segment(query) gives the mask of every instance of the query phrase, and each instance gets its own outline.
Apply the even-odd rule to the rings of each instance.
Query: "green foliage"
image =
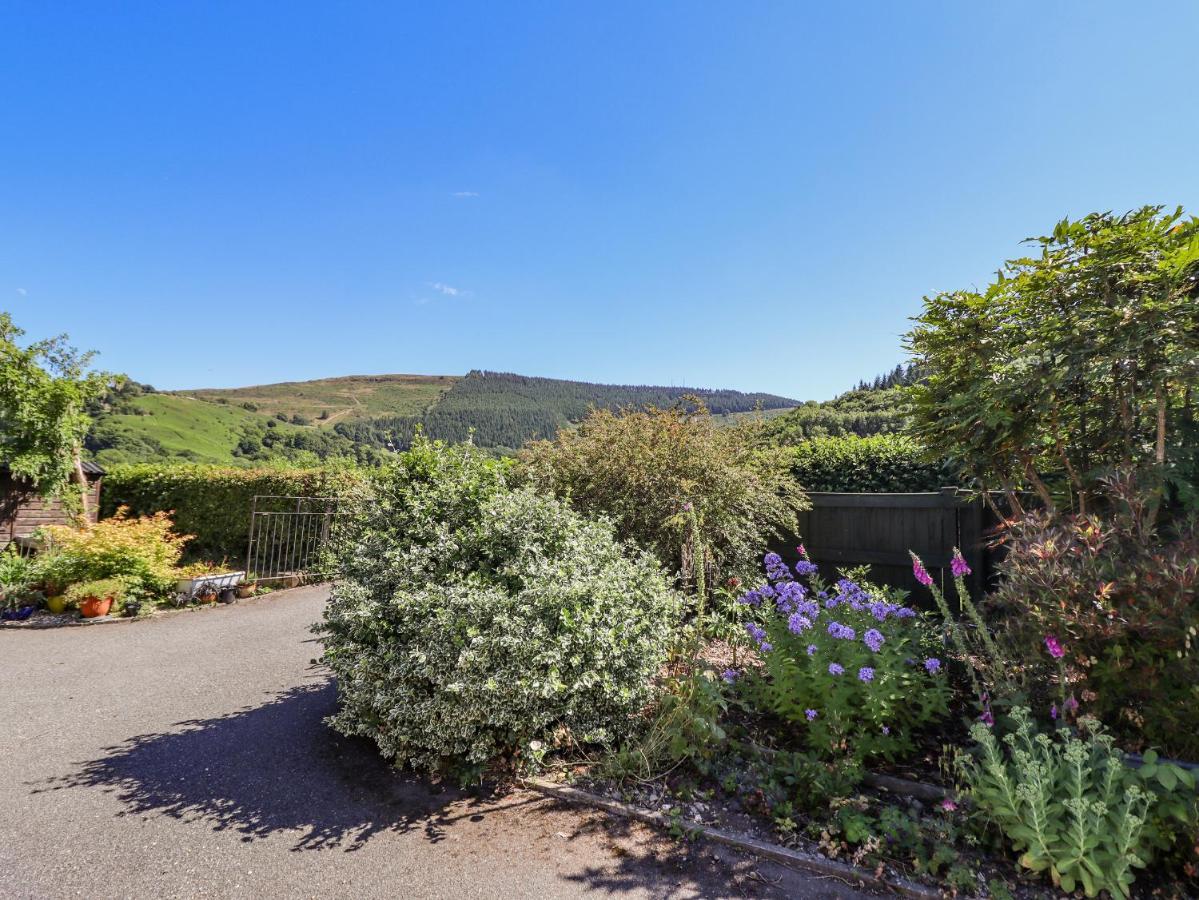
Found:
[[[102,600],[112,598],[115,610],[121,607],[129,589],[128,581],[120,578],[109,578],[83,582],[72,585],[65,591],[64,596],[68,606],[76,607],[85,600],[92,599]]]
[[[649,386],[607,385],[523,376],[507,373],[473,371],[460,380],[429,409],[420,415],[382,417],[366,422],[337,423],[334,430],[357,441],[384,447],[390,442],[401,448],[409,445],[420,428],[428,437],[454,442],[471,440],[479,446],[516,448],[533,439],[550,439],[563,427],[583,419],[592,408],[616,410],[628,407],[667,407],[689,396],[698,396],[713,413],[724,414],[795,405],[795,401],[767,394]]]
[[[767,556],[768,569],[775,584],[750,591],[742,601],[757,608],[756,621],[746,627],[757,641],[762,665],[760,676],[746,682],[757,702],[797,728],[809,749],[826,758],[845,756],[860,760],[878,756],[892,759],[912,750],[914,734],[947,714],[949,691],[939,665],[925,667],[926,649],[933,645],[932,634],[920,615],[902,605],[899,592],[854,581],[865,573],[853,572],[830,587],[812,573],[810,591],[790,579],[777,555]],[[823,604],[808,594],[828,597]]]
[[[775,537],[796,532],[796,513],[808,505],[787,471],[786,461],[779,451],[754,452],[751,447],[755,425],[719,427],[702,406],[696,411],[650,408],[646,410],[595,410],[575,429],[561,431],[554,441],[535,442],[522,451],[520,470],[533,484],[568,499],[584,515],[611,517],[622,535],[653,551],[664,566],[679,572],[694,586],[701,579],[709,586],[721,579],[756,572],[756,549]],[[702,559],[702,576],[695,566]]]
[[[469,445],[450,447],[420,439],[380,475],[368,502],[357,503],[336,530],[333,550],[338,576],[319,631],[326,647],[322,660],[337,676],[341,707],[330,722],[341,732],[375,739],[385,756],[423,769],[470,777],[490,764],[532,757],[544,743],[611,743],[626,739],[635,715],[653,697],[653,681],[664,659],[679,612],[679,601],[649,556],[626,556],[608,524],[587,522],[558,501],[507,485],[506,464],[489,460]]]
[[[178,529],[195,536],[187,549],[189,558],[240,559],[246,553],[252,504],[255,495],[341,497],[364,481],[365,474],[348,466],[307,469],[249,469],[196,465],[139,464],[114,468],[106,475],[101,497],[102,515],[111,515],[119,506],[125,506],[135,515],[146,515],[163,511],[172,512]]]
[[[990,490],[1005,490],[1013,510],[1023,510],[1018,488],[1036,490],[1045,506],[1085,512],[1102,476],[1117,468],[1136,467],[1161,483],[1170,482],[1179,501],[1199,504],[1195,419],[1199,374],[1199,221],[1147,206],[1119,216],[1108,213],[1059,222],[1051,235],[1033,239],[1041,255],[1009,261],[983,293],[956,291],[929,297],[907,340],[927,377],[912,388],[914,433],[929,447],[944,447],[967,474]]]
[[[61,495],[71,481],[82,442],[89,425],[86,407],[96,397],[103,393],[108,376],[87,370],[92,355],[80,354],[67,344],[65,335],[22,346],[18,342],[25,333],[15,325],[7,312],[0,312],[0,465],[47,497]]]
[[[1173,535],[1160,535],[1153,526],[1144,496],[1127,480],[1110,481],[1105,497],[1110,513],[1064,517],[1032,516],[1014,526],[1008,540],[1009,553],[999,566],[1002,579],[990,602],[1030,694],[1045,698],[1043,687],[1058,675],[1042,641],[1046,635],[1054,635],[1065,650],[1063,674],[1074,697],[1117,734],[1124,746],[1137,749],[1151,744],[1188,759],[1199,758],[1199,607],[1199,532],[1193,523],[1180,523]]]
[[[1168,848],[1177,832],[1192,839],[1197,820],[1194,776],[1180,767],[1163,763],[1151,754],[1140,770],[1126,766],[1110,738],[1093,730],[1081,738],[1062,728],[1050,735],[1036,733],[1027,709],[1019,706],[1012,711],[1017,730],[998,741],[990,727],[978,722],[970,731],[976,746],[976,758],[964,761],[962,773],[981,812],[1000,828],[1020,854],[1019,863],[1032,871],[1048,873],[1054,884],[1069,894],[1080,887],[1089,898],[1105,890],[1119,898],[1129,897],[1136,870],[1148,866],[1156,849]]]
[[[66,526],[46,526],[38,532],[46,547],[33,561],[34,576],[52,595],[75,583],[121,578],[141,596],[164,598],[173,587],[176,575],[175,570],[189,537],[175,532],[170,518],[164,512],[138,518],[130,517],[125,509],[119,509],[116,514],[85,529],[78,529]]]
[[[784,446],[800,444],[812,438],[854,435],[861,437],[899,432],[904,429],[909,412],[907,388],[902,386],[893,386],[880,389],[860,388],[823,403],[810,401],[768,421],[763,430],[763,438],[767,443]]]
[[[935,491],[942,487],[959,484],[960,478],[946,460],[930,462],[920,444],[909,436],[897,434],[880,434],[865,438],[854,436],[814,438],[789,449],[791,473],[804,489],[810,491],[863,492],[914,492]]]
[[[652,715],[646,727],[630,741],[622,745],[604,760],[603,770],[618,778],[630,777],[647,781],[687,761],[702,771],[711,757],[724,745],[726,735],[721,723],[728,706],[723,684],[711,667],[692,660],[664,680]]]

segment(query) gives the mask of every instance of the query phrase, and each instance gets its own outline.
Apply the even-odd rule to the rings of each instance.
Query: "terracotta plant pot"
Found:
[[[98,598],[90,597],[80,602],[80,609],[81,615],[85,618],[92,618],[101,617],[107,615],[112,605],[113,601],[113,597]]]
[[[208,604],[215,603],[219,595],[214,591],[207,592],[198,594],[196,599],[202,604]]]
[[[236,589],[237,597],[243,599],[248,598],[253,596],[256,590],[256,585],[251,583],[246,583],[242,583],[237,585]]]

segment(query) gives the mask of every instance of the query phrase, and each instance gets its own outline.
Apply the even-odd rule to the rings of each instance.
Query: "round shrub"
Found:
[[[330,722],[341,733],[369,737],[396,763],[470,778],[498,760],[513,760],[534,741],[612,742],[624,736],[648,700],[679,612],[678,598],[653,560],[617,542],[609,524],[588,522],[557,500],[506,485],[503,466],[468,447],[447,447],[421,440],[378,480],[373,497],[362,499],[334,538],[339,576],[319,630],[325,641],[324,661],[337,676],[340,709]]]

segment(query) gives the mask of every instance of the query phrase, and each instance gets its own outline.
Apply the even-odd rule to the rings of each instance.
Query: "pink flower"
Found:
[[[1077,711],[1079,707],[1079,703],[1072,694],[1064,703],[1064,707],[1068,712],[1073,713]]]
[[[954,577],[963,577],[971,574],[972,570],[961,555],[959,550],[955,549],[951,564],[951,570]]]
[[[1047,635],[1043,640],[1051,656],[1056,659],[1060,659],[1065,656],[1065,651],[1055,636],[1051,635]]]
[[[808,558],[808,554],[804,545],[802,543],[797,547],[797,551],[800,556],[804,558]]]
[[[953,812],[957,810],[957,805],[951,798],[945,798],[940,804],[940,808],[946,812]]]
[[[913,574],[918,582],[927,587],[933,586],[933,579],[924,566],[921,561],[914,553],[912,554],[913,566]]]

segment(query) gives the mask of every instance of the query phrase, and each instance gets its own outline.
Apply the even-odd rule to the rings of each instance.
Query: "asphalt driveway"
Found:
[[[519,791],[498,795],[462,792],[389,768],[366,742],[341,738],[321,723],[334,707],[335,693],[326,673],[311,663],[320,649],[307,629],[320,615],[325,589],[301,588],[227,607],[172,614],[148,621],[45,630],[0,629],[0,897],[578,897],[861,896],[846,886],[707,847],[687,849],[638,826],[628,825]]]

